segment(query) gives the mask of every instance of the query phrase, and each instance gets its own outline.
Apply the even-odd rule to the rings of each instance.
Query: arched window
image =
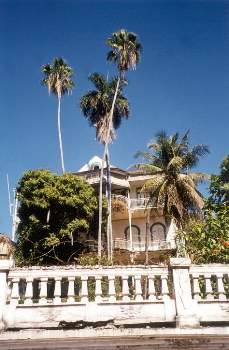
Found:
[[[132,231],[132,236],[133,242],[140,242],[141,240],[140,228],[136,225],[131,225]],[[130,238],[130,233],[129,226],[127,226],[124,231],[124,236],[126,240],[129,240]]]
[[[150,229],[151,235],[151,240],[154,241],[165,241],[166,239],[166,229],[165,225],[160,222],[157,222],[153,224]]]

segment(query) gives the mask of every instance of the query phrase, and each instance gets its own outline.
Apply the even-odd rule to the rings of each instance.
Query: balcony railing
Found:
[[[131,242],[130,240],[120,239],[116,238],[118,239],[114,239],[114,249],[121,249],[131,251],[133,248],[133,251],[145,251],[145,242],[143,241],[133,241],[132,246],[131,248]],[[173,241],[168,241],[162,240],[160,241],[152,241],[148,243],[148,250],[150,251],[165,250],[174,249],[175,245],[175,242]]]
[[[143,197],[141,198],[130,198],[130,209],[134,210],[139,209],[144,209],[148,207],[152,208],[155,205],[153,201],[148,197]],[[129,203],[129,199],[126,197],[122,195],[117,195],[113,194],[112,197],[115,200],[119,200],[125,203],[126,203],[126,207],[128,208]]]

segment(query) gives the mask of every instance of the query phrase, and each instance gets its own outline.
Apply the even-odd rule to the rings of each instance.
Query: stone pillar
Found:
[[[191,285],[190,283],[189,270],[191,263],[190,259],[186,258],[170,258],[170,265],[172,269],[173,281],[176,309],[176,323],[177,327],[183,328],[194,327],[200,327],[200,322],[197,313],[197,301],[192,298]]]
[[[3,320],[4,314],[4,307],[6,303],[7,293],[7,277],[9,270],[13,265],[13,260],[0,260],[0,330],[2,330],[5,328],[5,324]]]

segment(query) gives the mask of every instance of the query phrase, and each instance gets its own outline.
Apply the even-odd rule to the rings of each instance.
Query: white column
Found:
[[[135,300],[137,301],[141,301],[143,300],[142,293],[141,279],[141,275],[135,275]]]
[[[55,277],[55,282],[54,297],[54,303],[56,304],[60,304],[61,302],[61,282],[62,278],[60,276],[56,276],[58,277]]]
[[[81,302],[86,303],[88,302],[88,287],[87,283],[88,279],[88,276],[81,276],[82,285],[81,292]]]
[[[40,283],[41,287],[40,292],[40,298],[39,303],[44,304],[48,303],[47,302],[47,283],[48,279],[47,277],[43,277],[41,278],[40,279]]]
[[[124,276],[126,275],[122,276],[122,300],[124,301],[128,301],[130,300],[129,295],[128,277],[129,276]]]
[[[183,328],[194,327],[199,327],[200,323],[197,314],[197,301],[192,298],[190,279],[189,270],[191,263],[190,259],[186,258],[170,258],[170,265],[172,269],[173,279],[173,284],[175,296],[176,310],[177,314],[176,319],[176,323],[177,327]]]
[[[69,277],[68,278],[68,283],[69,281],[68,288],[68,294],[67,303],[74,303],[75,301],[75,291],[74,289],[75,277],[73,276]]]
[[[111,275],[108,275],[109,287],[109,301],[111,302],[115,302],[116,300],[115,282],[115,276]]]
[[[32,301],[33,295],[33,279],[32,277],[28,277],[27,279],[26,277],[26,287],[25,300],[24,304],[27,305],[32,305],[33,303],[33,299]]]
[[[163,300],[168,299],[169,297],[168,281],[168,275],[163,275],[161,276],[162,286],[162,294]]]
[[[204,274],[205,281],[206,293],[206,299],[211,300],[213,299],[213,294],[211,282],[211,274]]]
[[[148,299],[152,301],[155,300],[156,300],[156,295],[154,281],[154,277],[153,275],[149,275],[148,280],[149,285],[148,286],[148,295],[149,295]]]
[[[102,300],[102,290],[101,281],[102,277],[100,276],[96,276],[95,279],[96,279],[95,292],[95,301],[97,302],[101,302]]]
[[[193,280],[193,298],[197,300],[201,300],[200,292],[199,279],[199,274],[192,274]]]
[[[7,276],[9,271],[13,264],[13,260],[0,260],[0,330],[2,330],[5,328],[4,315],[4,305],[5,307],[8,291],[7,280]],[[17,303],[18,298],[17,296],[16,302]],[[18,283],[17,286],[18,288]]]
[[[133,243],[132,228],[132,219],[131,206],[130,191],[129,189],[128,191],[128,212],[129,228],[130,242],[131,252],[133,252]]]
[[[19,296],[19,283],[20,279],[18,278],[13,278],[12,281],[12,290],[11,295],[10,304],[16,305],[18,304]]]
[[[217,277],[217,282],[218,292],[218,296],[220,300],[226,300],[225,287],[224,289],[223,278],[223,274],[219,274],[219,272],[216,277]]]

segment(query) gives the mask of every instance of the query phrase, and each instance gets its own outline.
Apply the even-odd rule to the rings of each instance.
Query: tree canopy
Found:
[[[81,249],[80,238],[83,234],[86,240],[87,234],[96,235],[96,230],[93,229],[94,220],[97,209],[97,199],[93,188],[83,179],[71,174],[65,174],[61,176],[56,175],[47,170],[34,170],[26,172],[19,182],[17,190],[18,197],[20,202],[19,213],[20,222],[18,228],[18,260],[28,264],[41,264],[45,263],[50,264],[59,262],[64,263],[71,261]]]
[[[178,133],[168,136],[163,130],[156,135],[156,140],[148,144],[149,151],[145,152],[138,152],[135,156],[143,158],[143,162],[135,166],[151,175],[151,177],[145,184],[143,188],[149,195],[155,206],[159,207],[163,207],[165,217],[173,217],[179,226],[183,224],[186,219],[191,215],[199,215],[204,204],[203,198],[197,188],[198,183],[206,179],[206,174],[189,171],[197,165],[201,157],[208,153],[208,147],[204,145],[198,145],[191,147],[190,145],[188,132],[181,138]]]
[[[101,74],[97,73],[92,73],[88,79],[94,84],[95,90],[90,91],[81,98],[80,105],[82,111],[87,120],[89,121],[90,125],[95,127],[97,140],[105,144],[106,139],[110,113],[112,107],[112,103],[116,88],[117,78],[115,77],[108,80]],[[123,118],[128,118],[130,109],[128,100],[123,94],[124,86],[128,83],[125,79],[119,86],[116,102],[114,108],[112,127],[110,131],[110,140],[114,139],[115,135],[115,131],[120,125]]]
[[[229,184],[229,171],[228,164],[229,156],[227,156],[220,165],[220,174],[212,176],[209,188],[210,195],[205,204],[203,211],[203,220],[191,220],[187,222],[183,230],[179,234],[185,243],[185,249],[187,253],[191,258],[194,263],[229,263],[229,207],[228,192],[225,190]]]

